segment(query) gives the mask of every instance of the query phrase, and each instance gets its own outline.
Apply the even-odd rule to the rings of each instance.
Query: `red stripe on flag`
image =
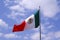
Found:
[[[19,25],[14,25],[13,32],[23,31],[25,27],[26,23],[25,21],[23,22]]]

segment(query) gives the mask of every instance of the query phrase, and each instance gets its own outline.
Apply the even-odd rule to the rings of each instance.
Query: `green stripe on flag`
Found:
[[[34,14],[35,20],[35,27],[36,29],[39,25],[39,9],[35,15]]]

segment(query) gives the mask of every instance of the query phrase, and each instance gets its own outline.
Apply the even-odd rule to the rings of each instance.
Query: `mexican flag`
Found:
[[[14,25],[13,29],[13,33],[14,32],[22,31],[34,28],[37,28],[39,25],[39,20],[40,22],[39,17],[39,10],[34,14],[33,14],[20,24],[18,25]]]

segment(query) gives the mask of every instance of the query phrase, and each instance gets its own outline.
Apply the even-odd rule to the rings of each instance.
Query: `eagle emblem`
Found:
[[[30,24],[34,21],[33,20],[31,17],[28,21],[28,24]]]

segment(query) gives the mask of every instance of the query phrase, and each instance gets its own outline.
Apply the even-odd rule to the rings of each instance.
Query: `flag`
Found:
[[[22,31],[34,28],[37,28],[39,25],[39,10],[35,13],[37,14],[33,14],[20,24],[18,25],[14,25],[13,29],[13,33],[14,32]]]

